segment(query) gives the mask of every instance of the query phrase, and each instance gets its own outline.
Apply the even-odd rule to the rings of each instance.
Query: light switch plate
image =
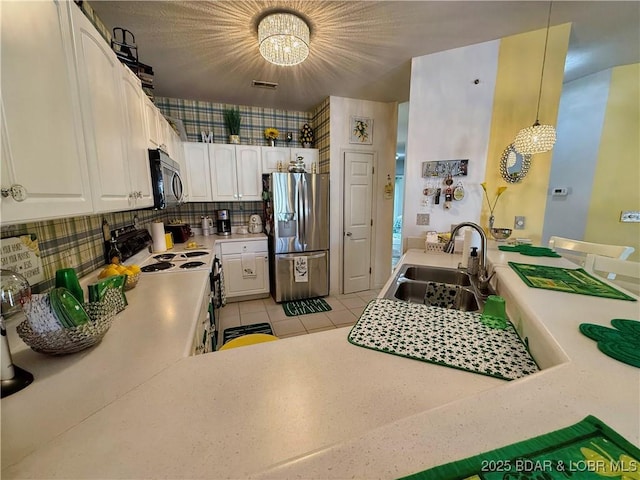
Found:
[[[428,214],[422,214],[418,213],[417,216],[416,221],[416,225],[421,226],[425,226],[429,225],[430,215]]]
[[[623,211],[621,212],[620,221],[623,222],[640,222],[640,211]]]

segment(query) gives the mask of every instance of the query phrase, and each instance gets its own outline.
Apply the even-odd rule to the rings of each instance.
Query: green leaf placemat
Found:
[[[602,480],[606,478],[620,479],[624,478],[637,480],[640,476],[640,450],[596,417],[589,416],[580,422],[571,426],[461,460],[436,467],[404,477],[405,480],[514,480],[518,479],[543,480]]]
[[[636,299],[623,293],[589,274],[581,268],[575,269],[562,268],[556,267],[508,262],[509,265],[529,287],[546,289],[578,294],[623,300],[636,301]]]
[[[502,251],[517,252],[527,256],[552,257],[560,257],[562,256],[547,247],[534,246],[525,244],[521,245],[517,245],[513,246],[501,245],[497,248]]]

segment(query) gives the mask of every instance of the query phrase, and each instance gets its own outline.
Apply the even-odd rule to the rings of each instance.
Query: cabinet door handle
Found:
[[[349,237],[353,236],[352,235],[352,232],[346,232],[345,235]]]
[[[19,184],[15,184],[7,188],[3,188],[0,190],[2,198],[12,197],[15,201],[20,202],[24,201],[27,197],[27,192],[25,187]]]

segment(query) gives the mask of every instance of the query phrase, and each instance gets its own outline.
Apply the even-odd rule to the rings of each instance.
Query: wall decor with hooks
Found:
[[[444,178],[450,176],[452,177],[457,176],[467,176],[468,168],[468,159],[461,159],[457,160],[451,160],[429,161],[422,163],[422,178],[431,177],[440,177]]]

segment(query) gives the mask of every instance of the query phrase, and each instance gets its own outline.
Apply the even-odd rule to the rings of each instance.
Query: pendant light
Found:
[[[548,41],[550,25],[552,2],[549,2],[549,8],[547,25],[540,84],[535,123],[530,127],[524,128],[518,132],[514,141],[514,147],[519,154],[526,155],[531,155],[550,151],[553,147],[556,141],[556,131],[554,126],[545,124],[540,124],[539,119],[540,102],[541,98]]]

